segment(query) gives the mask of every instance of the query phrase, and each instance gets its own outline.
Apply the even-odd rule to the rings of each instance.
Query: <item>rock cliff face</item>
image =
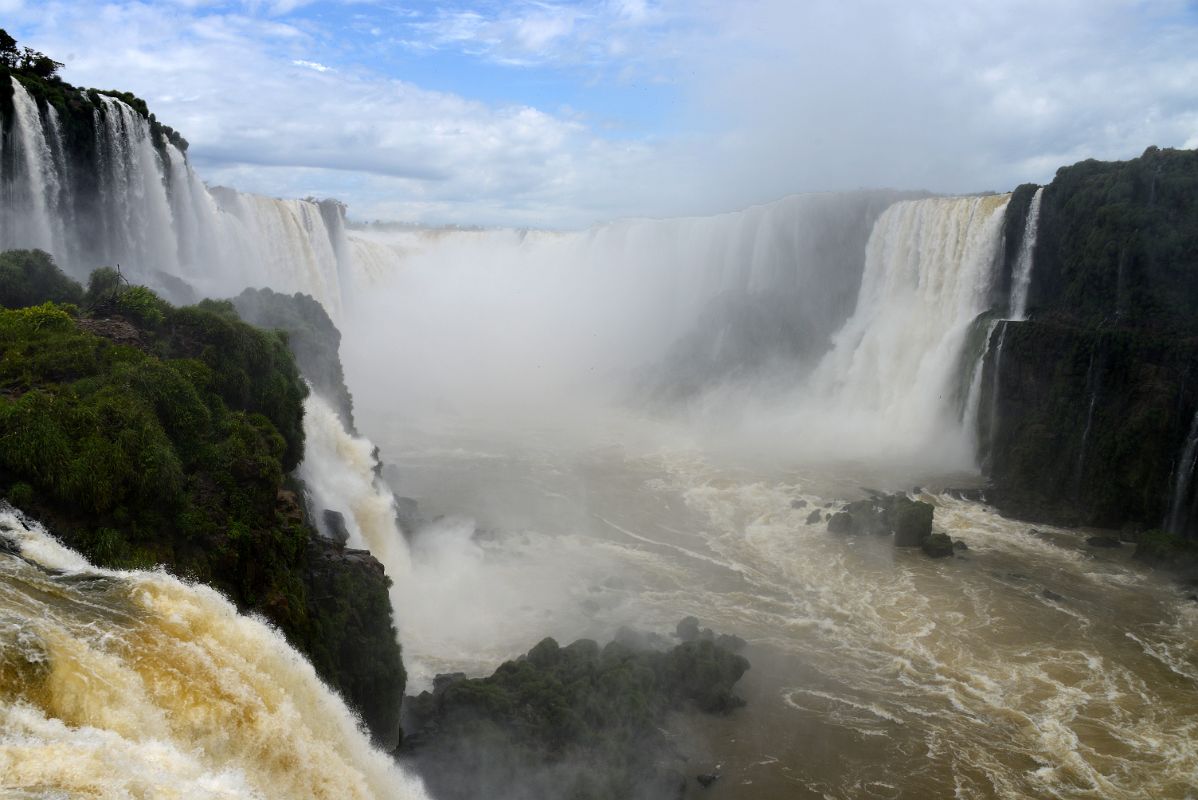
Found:
[[[980,455],[999,508],[1018,516],[1062,523],[1166,529],[1192,538],[1198,530],[1192,474],[1195,452],[1189,444],[1198,395],[1198,152],[1150,149],[1138,160],[1110,163],[1087,161],[1062,169],[1043,191],[1025,319],[998,322],[991,330],[978,408]],[[1035,186],[1022,186],[1016,191],[1008,209],[1003,282],[1010,286]]]

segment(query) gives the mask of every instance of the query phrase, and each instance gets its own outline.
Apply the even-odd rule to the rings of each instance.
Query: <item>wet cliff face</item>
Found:
[[[1198,170],[1198,152],[1150,150],[1137,160],[1114,163],[1088,161],[1062,169],[1044,191],[1028,299],[1028,320],[1001,322],[992,330],[978,418],[981,461],[993,483],[995,500],[1002,509],[1021,517],[1069,523],[1146,528],[1169,527],[1172,508],[1192,506],[1193,487],[1184,480],[1187,441],[1198,400]],[[1033,187],[1020,187],[1008,210],[1004,274],[1009,281]],[[1177,533],[1195,535],[1196,515],[1184,514],[1173,523]]]

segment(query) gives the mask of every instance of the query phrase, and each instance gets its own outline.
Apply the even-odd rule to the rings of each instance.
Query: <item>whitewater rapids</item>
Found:
[[[680,730],[699,772],[722,763],[721,797],[760,800],[851,798],[1062,798],[1096,800],[1193,797],[1198,769],[1198,604],[1130,559],[1130,545],[1112,553],[1085,547],[1086,533],[1008,521],[983,505],[932,492],[919,495],[936,506],[936,527],[969,544],[969,551],[941,562],[894,548],[888,540],[841,538],[807,517],[838,498],[859,496],[858,484],[900,488],[882,476],[744,463],[673,440],[652,444],[623,423],[584,446],[564,446],[553,433],[524,430],[509,439],[494,432],[423,437],[410,430],[380,437],[391,449],[398,491],[418,498],[428,515],[455,512],[454,526],[481,533],[447,543],[445,521],[415,536],[413,571],[446,574],[454,590],[436,638],[407,638],[405,657],[419,666],[410,679],[418,687],[436,672],[460,670],[482,675],[551,634],[566,642],[585,635],[606,642],[622,624],[667,633],[684,614],[749,639],[752,668],[739,686],[749,705],[728,718],[709,718]],[[459,617],[471,619],[470,628],[454,628]]]
[[[0,537],[13,546],[0,550],[0,795],[30,798],[286,798],[392,798],[421,800],[427,797],[419,780],[403,772],[387,755],[372,748],[357,719],[278,632],[257,619],[243,616],[217,592],[155,571],[98,570],[7,506],[0,505]]]

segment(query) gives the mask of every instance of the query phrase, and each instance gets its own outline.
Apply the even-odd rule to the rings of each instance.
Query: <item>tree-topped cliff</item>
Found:
[[[257,329],[239,319],[231,303],[206,301],[192,307],[172,307],[144,287],[128,285],[115,269],[96,270],[86,291],[61,273],[45,253],[19,251],[0,254],[0,401],[0,493],[100,566],[147,568],[162,564],[175,574],[218,587],[241,608],[266,615],[361,714],[385,743],[395,743],[404,679],[382,567],[367,553],[351,554],[316,535],[287,476],[303,457],[303,401],[307,394],[283,333]]]
[[[1028,296],[1028,320],[997,323],[991,334],[979,417],[983,455],[999,506],[1027,518],[1138,529],[1171,528],[1173,533],[1193,536],[1198,528],[1192,457],[1186,449],[1198,403],[1198,152],[1152,148],[1139,158],[1124,162],[1085,161],[1062,169],[1043,191]],[[1022,186],[1014,193],[1007,215],[1006,275],[1008,284],[1024,236],[1027,211],[1036,186]]]

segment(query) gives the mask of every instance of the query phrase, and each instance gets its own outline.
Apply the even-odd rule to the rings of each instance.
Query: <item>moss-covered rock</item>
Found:
[[[725,713],[743,704],[732,689],[748,667],[748,662],[698,631],[695,638],[664,652],[613,642],[601,648],[594,640],[580,640],[564,648],[547,638],[521,658],[502,664],[490,678],[441,677],[432,691],[408,700],[405,725],[410,733],[404,752],[419,770],[436,796],[443,798],[651,798],[676,797],[681,786],[681,761],[662,731],[667,711],[687,708],[710,713]]]

